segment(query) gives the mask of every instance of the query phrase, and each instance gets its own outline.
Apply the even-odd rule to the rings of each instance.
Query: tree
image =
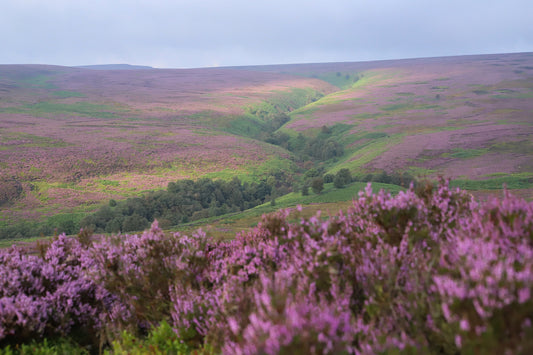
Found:
[[[123,222],[122,227],[122,231],[125,232],[137,231],[141,231],[148,227],[149,223],[147,219],[137,214],[132,214],[134,215],[128,216],[126,217]]]
[[[324,182],[326,183],[330,183],[334,182],[334,180],[335,176],[331,174],[325,174],[323,178],[324,178]]]
[[[344,169],[339,170],[335,176],[334,181],[334,186],[337,188],[342,188],[346,185],[350,183],[352,179],[350,171],[346,168],[342,168]]]
[[[314,178],[311,182],[311,187],[314,193],[319,194],[323,191],[324,187],[324,181],[322,177],[316,177],[318,178]]]

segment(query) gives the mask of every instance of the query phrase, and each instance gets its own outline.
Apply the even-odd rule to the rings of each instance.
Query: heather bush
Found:
[[[315,216],[303,218],[298,210],[282,210],[264,217],[256,228],[229,241],[215,241],[199,230],[191,236],[164,233],[156,223],[141,235],[120,235],[90,238],[84,233],[72,240],[62,235],[41,248],[41,255],[29,255],[15,248],[0,251],[0,340],[3,345],[28,343],[31,339],[66,337],[97,348],[107,344],[109,353],[185,353],[193,349],[206,353],[243,354],[434,354],[482,353],[486,354],[529,353],[533,351],[533,301],[533,204],[506,194],[503,199],[477,205],[467,193],[442,183],[438,187],[419,185],[393,196],[382,191],[374,195],[369,187],[353,200],[353,207],[332,217]]]
[[[188,290],[195,290],[202,281],[203,270],[208,266],[207,251],[210,246],[210,241],[200,230],[191,237],[177,235],[167,235],[159,228],[156,220],[150,229],[140,235],[119,235],[103,238],[84,251],[84,265],[89,277],[119,299],[123,309],[120,317],[115,317],[111,313],[109,320],[113,325],[113,330],[120,330],[127,329],[135,334],[146,331],[153,325],[158,324],[161,320],[170,318],[170,292],[172,284],[177,283]]]
[[[27,255],[15,247],[0,251],[0,328],[0,342],[4,344],[14,344],[21,343],[44,336],[48,337],[69,336],[83,343],[91,343],[95,341],[99,328],[102,324],[100,316],[112,309],[115,298],[92,279],[85,277],[82,267],[81,246],[76,240],[60,235],[50,245],[43,256]]]
[[[492,201],[479,209],[470,219],[460,221],[461,225],[455,233],[450,233],[449,239],[443,246],[438,271],[433,277],[434,282],[433,290],[442,297],[442,310],[444,318],[457,329],[455,340],[458,347],[474,352],[484,352],[502,353],[509,351],[516,353],[527,353],[533,350],[531,321],[533,316],[533,302],[530,295],[533,290],[533,205],[511,197],[506,193],[503,201]]]

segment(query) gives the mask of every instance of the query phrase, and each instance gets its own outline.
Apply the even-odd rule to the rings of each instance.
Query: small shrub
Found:
[[[126,331],[123,332],[121,338],[112,342],[111,349],[107,349],[103,354],[110,355],[142,355],[146,354],[157,355],[172,355],[189,354],[190,350],[186,344],[180,339],[169,324],[165,320],[157,326],[152,328],[146,338],[140,338]]]

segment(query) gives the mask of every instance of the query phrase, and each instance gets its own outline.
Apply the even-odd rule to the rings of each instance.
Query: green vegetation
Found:
[[[62,98],[79,97],[85,97],[86,95],[82,93],[73,91],[60,90],[58,91],[54,91],[53,90],[52,95]]]
[[[246,110],[248,113],[261,119],[267,122],[277,119],[281,115],[285,115],[289,112],[314,102],[324,96],[321,93],[311,89],[295,88],[288,92],[278,92],[276,93],[266,101],[255,105],[249,106]]]
[[[506,153],[525,154],[530,154],[533,150],[533,140],[520,140],[522,141],[503,142],[492,145],[489,149],[490,152]]]
[[[90,214],[83,212],[53,215],[43,222],[29,221],[13,224],[0,224],[0,240],[18,240],[38,235],[45,236],[62,233],[75,234],[82,228],[101,233],[127,232],[144,230],[155,218],[165,228],[186,224],[192,221],[203,221],[207,218],[219,218],[224,215],[243,214],[251,213],[255,215],[270,211],[274,208],[293,206],[297,204],[326,203],[349,201],[370,181],[376,189],[384,188],[395,193],[413,181],[413,177],[407,174],[400,175],[383,173],[352,177],[349,169],[341,169],[333,176],[324,175],[324,169],[313,168],[304,174],[302,191],[308,186],[312,188],[314,195],[290,192],[292,186],[298,183],[293,176],[287,175],[281,170],[257,182],[242,182],[237,178],[228,181],[203,178],[196,181],[184,180],[169,183],[167,190],[149,192],[141,197],[130,198],[124,201],[110,200],[108,204],[100,208],[97,212]],[[46,196],[47,184],[37,184],[36,188]],[[116,181],[100,180],[99,184],[115,185]],[[263,207],[252,208],[258,205]]]
[[[15,149],[23,147],[65,147],[70,145],[70,144],[58,139],[30,134],[21,132],[10,132],[0,129],[0,143],[4,144],[3,148],[7,150],[11,149]]]
[[[402,141],[404,134],[393,134],[376,139],[363,139],[359,136],[350,150],[350,154],[346,156],[343,160],[339,162],[331,172],[335,172],[340,169],[347,168],[351,171],[356,171],[365,164],[371,161],[395,145]]]
[[[123,331],[120,338],[112,342],[111,349],[105,349],[104,355],[138,355],[151,354],[155,355],[174,354],[188,354],[192,351],[187,344],[180,339],[173,329],[166,321],[162,321],[157,327],[152,327],[149,334],[145,337],[141,338],[127,331]]]
[[[262,215],[274,212],[281,208],[294,208],[300,204],[309,216],[318,210],[331,211],[336,212],[340,209],[350,206],[353,200],[357,198],[359,192],[365,189],[367,182],[353,182],[340,189],[335,187],[333,183],[324,183],[324,188],[320,194],[309,193],[303,195],[303,188],[301,192],[292,192],[275,199],[275,206],[268,202],[245,211],[238,213],[228,214],[221,216],[202,219],[178,226],[174,230],[182,231],[187,233],[192,232],[198,227],[207,228],[208,233],[216,237],[223,238],[232,238],[238,233],[249,228],[257,225],[257,221]],[[397,185],[375,182],[371,183],[372,190],[376,193],[382,189],[391,193],[395,194],[404,189]]]
[[[338,188],[342,188],[346,185],[350,183],[352,181],[352,177],[350,172],[348,169],[344,168],[344,169],[339,170],[335,176],[333,182],[335,187]]]
[[[449,157],[457,159],[466,159],[473,158],[484,155],[488,152],[488,149],[470,149],[454,148],[451,153],[446,153],[442,154],[442,157]]]
[[[423,110],[436,109],[443,108],[439,105],[419,104],[411,102],[401,102],[403,103],[390,104],[381,106],[380,108],[381,110],[390,112],[391,111],[396,111],[417,110]]]
[[[245,108],[245,114],[240,116],[234,117],[219,118],[217,122],[213,122],[210,126],[219,126],[223,131],[237,135],[248,137],[265,141],[278,129],[290,120],[289,113],[318,100],[324,95],[320,92],[310,89],[305,89],[295,88],[287,92],[276,92],[268,99],[260,103],[249,106]],[[195,121],[205,122],[207,118],[203,117]],[[213,113],[207,114],[212,121]],[[224,122],[223,126],[220,122]]]
[[[112,186],[116,187],[120,185],[120,183],[119,181],[105,180],[98,180],[96,182],[104,186]]]
[[[512,176],[504,176],[490,179],[482,180],[470,180],[458,179],[450,181],[450,186],[457,187],[468,190],[501,190],[504,186],[508,189],[529,189],[533,188],[533,175],[527,176]]]
[[[121,113],[125,111],[123,108],[106,104],[98,104],[90,102],[86,102],[82,101],[69,104],[49,101],[44,101],[32,104],[26,104],[19,107],[0,108],[0,113],[19,113],[28,114],[39,117],[43,116],[62,115],[66,115],[70,116],[77,115],[88,117],[107,118],[113,118],[117,116],[117,113]]]
[[[22,85],[31,87],[35,88],[50,89],[55,89],[58,87],[54,84],[49,82],[57,76],[54,74],[36,74],[32,75],[31,75],[20,78],[16,78]]]
[[[356,72],[346,72],[336,71],[338,72],[333,72],[319,73],[307,75],[308,76],[322,80],[327,82],[341,89],[347,89],[353,86],[356,82],[360,80],[362,75]]]
[[[33,220],[29,220],[16,223],[0,223],[0,240],[21,240],[40,236],[42,237],[56,235],[60,233],[64,233],[72,235],[78,233],[80,229],[80,222],[86,217],[87,213],[81,212],[77,212],[75,213],[66,213],[56,214],[45,219],[45,221]],[[10,245],[11,241],[6,243]]]
[[[153,220],[157,219],[162,226],[168,227],[208,217],[223,215],[229,213],[243,211],[268,201],[274,197],[288,192],[287,182],[291,179],[280,172],[279,176],[272,176],[257,183],[243,183],[237,178],[227,181],[203,178],[196,181],[190,180],[183,180],[169,183],[166,191],[159,191],[151,192],[143,197],[133,198],[118,202],[113,200],[107,205],[102,207],[95,213],[86,217],[80,222],[79,226],[99,233],[106,232],[111,233],[137,231],[147,228]]]
[[[33,341],[27,344],[17,344],[16,346],[12,347],[8,345],[0,349],[0,355],[89,355],[90,351],[67,338],[63,338],[55,339],[51,341],[45,338],[41,341]]]

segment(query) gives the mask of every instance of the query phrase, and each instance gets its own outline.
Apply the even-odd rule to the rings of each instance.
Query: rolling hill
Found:
[[[251,182],[281,171],[298,176],[313,168],[333,174],[345,167],[355,176],[363,177],[384,172],[403,173],[432,178],[442,175],[453,179],[452,183],[470,189],[480,196],[500,190],[503,182],[516,193],[529,198],[533,197],[533,53],[506,54],[351,63],[329,63],[194,69],[157,69],[105,70],[37,65],[0,65],[0,227],[21,221],[48,218],[61,213],[88,213],[110,199],[123,199],[166,186],[177,179],[205,177],[231,179],[234,175]],[[320,147],[327,142],[336,144],[334,154],[324,155]],[[318,154],[311,153],[309,146],[318,149]]]
[[[316,77],[340,85],[343,89],[291,114],[291,120],[283,129],[290,133],[301,132],[311,134],[324,125],[330,126],[336,123],[351,126],[341,138],[350,152],[336,168],[347,167],[353,170],[405,170],[432,175],[441,174],[450,178],[477,179],[514,174],[530,175],[533,171],[532,141],[533,54],[488,55],[361,63],[349,63],[284,66],[258,69]]]

